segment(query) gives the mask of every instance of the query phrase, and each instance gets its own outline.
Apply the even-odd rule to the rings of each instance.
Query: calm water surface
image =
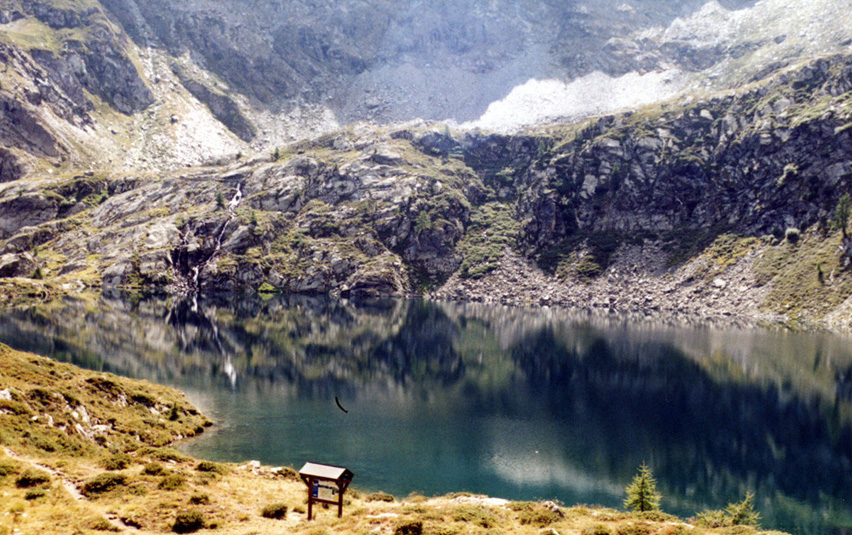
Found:
[[[621,508],[624,488],[643,461],[657,475],[663,510],[686,517],[742,499],[747,490],[755,492],[764,527],[799,533],[850,533],[852,522],[852,347],[848,336],[705,325],[687,326],[658,321],[557,310],[523,310],[496,306],[400,301],[365,302],[283,297],[265,301],[250,298],[212,297],[196,302],[105,299],[95,305],[74,302],[0,312],[0,342],[88,367],[180,387],[218,425],[182,448],[197,457],[234,462],[256,459],[266,464],[299,466],[306,461],[345,465],[355,473],[355,487],[403,495],[468,491],[515,499],[557,499],[567,504],[588,503]]]

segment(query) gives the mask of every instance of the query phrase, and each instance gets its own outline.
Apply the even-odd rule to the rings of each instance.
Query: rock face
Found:
[[[645,73],[659,69],[698,73],[732,60],[740,60],[761,50],[764,55],[787,57],[784,31],[801,19],[779,20],[780,30],[765,21],[760,32],[752,30],[753,19],[769,19],[768,13],[795,12],[817,25],[807,31],[817,41],[800,44],[796,55],[812,45],[822,53],[841,44],[829,35],[843,24],[835,25],[834,0],[826,0],[822,12],[803,2],[786,2],[755,8],[755,0],[728,0],[721,2],[652,0],[542,3],[517,0],[479,2],[355,1],[342,5],[312,0],[277,1],[247,4],[243,0],[174,2],[169,0],[103,0],[103,4],[140,46],[161,46],[177,57],[188,52],[195,62],[225,81],[234,90],[274,109],[299,101],[330,106],[336,115],[351,120],[395,121],[416,118],[467,121],[480,117],[488,106],[531,78],[569,81],[597,72],[616,77],[632,72]],[[728,30],[741,26],[748,34]],[[709,25],[719,29],[714,33],[705,30]]]
[[[805,228],[818,223],[827,224],[838,198],[846,189],[852,174],[849,149],[848,109],[841,104],[852,89],[852,61],[847,57],[816,61],[801,69],[781,74],[769,84],[739,94],[710,98],[658,117],[640,112],[603,118],[576,130],[573,139],[534,163],[520,183],[528,189],[519,206],[522,214],[531,216],[526,228],[530,243],[539,246],[559,240],[577,230],[671,231],[677,229],[729,228],[750,235],[772,234],[783,236],[786,228]],[[524,159],[529,152],[522,152],[513,159]]]
[[[215,118],[221,122],[242,140],[248,142],[255,138],[256,130],[249,120],[244,116],[235,102],[224,93],[215,91],[197,80],[193,79],[191,75],[177,65],[172,68],[183,85],[191,94],[206,105]]]
[[[81,92],[82,87],[100,97],[119,112],[128,114],[140,111],[153,103],[153,96],[128,56],[126,39],[121,31],[115,28],[104,15],[103,11],[94,4],[84,9],[61,8],[48,1],[20,2],[20,13],[30,15],[52,29],[69,31],[72,37],[65,40],[62,51],[34,49],[31,56],[56,80],[63,91],[73,102],[87,106],[91,106]],[[86,30],[77,35],[74,30]]]
[[[96,3],[84,2],[80,6],[70,7],[64,3],[41,1],[13,1],[4,3],[4,11],[0,12],[0,23],[8,25],[0,42],[0,58],[8,75],[0,89],[0,177],[0,182],[22,178],[31,166],[26,164],[47,160],[64,161],[70,157],[79,158],[70,148],[75,144],[92,144],[94,104],[87,94],[93,95],[112,109],[122,114],[134,114],[146,109],[154,102],[154,96],[131,59],[132,45],[126,35],[110,21]],[[30,26],[15,26],[24,23]]]
[[[13,151],[4,148],[0,148],[0,182],[8,182],[22,178],[27,172],[26,167],[15,154]]]

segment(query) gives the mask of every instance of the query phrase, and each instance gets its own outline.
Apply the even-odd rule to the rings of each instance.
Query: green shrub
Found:
[[[0,407],[4,412],[8,412],[17,415],[31,416],[33,414],[30,408],[25,404],[17,401],[11,400],[4,400],[0,400]]]
[[[394,502],[394,497],[391,495],[380,491],[378,492],[371,493],[366,496],[366,502]]]
[[[646,511],[638,513],[635,515],[644,520],[652,521],[657,522],[676,522],[680,520],[676,516],[668,514],[658,510],[653,510],[651,511]]]
[[[160,463],[156,462],[150,462],[145,465],[142,471],[145,475],[150,475],[154,476],[163,475],[166,471],[164,467]]]
[[[394,535],[422,535],[423,529],[423,522],[419,520],[412,520],[410,521],[406,521],[397,525],[394,530]]]
[[[536,508],[526,511],[522,511],[519,516],[520,523],[524,525],[533,525],[541,527],[544,527],[558,521],[562,518],[558,513],[549,509],[541,508]]]
[[[474,524],[486,528],[497,527],[497,518],[493,511],[480,506],[468,505],[456,507],[453,513],[453,520],[463,522]]]
[[[122,514],[119,518],[121,522],[127,526],[137,529],[141,529],[143,524],[139,517],[134,512],[129,514]]]
[[[724,511],[720,510],[706,510],[696,515],[693,521],[694,524],[701,527],[715,528],[722,527],[729,525]]]
[[[102,531],[117,532],[121,531],[118,527],[113,524],[106,519],[102,517],[98,517],[89,524],[89,528],[96,531]]]
[[[625,524],[619,525],[616,529],[616,535],[649,535],[654,532],[656,528],[646,523],[640,523],[634,524]]]
[[[11,475],[15,475],[19,473],[20,467],[18,463],[13,461],[0,461],[0,477],[3,477]]]
[[[836,227],[841,229],[843,237],[846,237],[848,222],[852,213],[852,200],[850,200],[850,195],[846,192],[839,200],[835,210],[833,221]]]
[[[197,531],[204,527],[204,519],[202,513],[197,510],[189,510],[178,513],[172,526],[172,530],[177,533],[189,533]]]
[[[748,492],[744,500],[740,502],[729,503],[725,511],[726,515],[730,518],[732,526],[750,526],[755,528],[759,528],[759,513],[754,510],[753,505],[754,493]]]
[[[415,233],[419,236],[423,232],[432,229],[433,225],[432,220],[430,214],[424,210],[419,212],[415,222]]]
[[[143,482],[136,482],[129,485],[127,489],[128,493],[135,496],[143,496],[148,494],[148,489]]]
[[[750,491],[742,502],[737,502],[729,503],[725,510],[707,510],[697,515],[694,523],[702,527],[715,528],[737,526],[746,526],[759,528],[759,513],[754,510],[753,505],[754,496]]]
[[[208,494],[204,493],[197,493],[192,495],[189,499],[189,503],[195,505],[206,505],[210,503],[210,498]]]
[[[29,501],[44,497],[47,493],[46,489],[42,487],[37,487],[33,488],[29,488],[25,494],[25,499]]]
[[[506,506],[511,510],[517,512],[531,511],[536,508],[536,502],[520,501],[512,501]]]
[[[28,439],[28,442],[33,446],[37,448],[46,452],[56,452],[56,445],[52,439],[53,438],[38,435],[34,436],[31,435]]]
[[[691,526],[687,526],[680,524],[675,525],[670,524],[663,526],[660,530],[655,533],[655,535],[687,535],[696,530]]]
[[[19,488],[29,488],[49,483],[51,477],[46,472],[39,470],[28,469],[19,476],[16,481],[16,486]]]
[[[111,490],[116,487],[123,486],[127,483],[126,475],[118,473],[106,472],[98,475],[87,481],[83,486],[82,493],[87,496],[103,493]]]
[[[131,465],[132,461],[131,457],[123,452],[115,455],[102,459],[100,465],[107,470],[122,470],[127,468]]]
[[[297,471],[291,467],[284,466],[276,469],[277,474],[285,479],[295,481],[300,481],[300,477]],[[358,492],[353,489],[349,489],[348,493],[354,498],[359,498]]]
[[[265,506],[261,511],[261,516],[265,518],[274,519],[282,519],[286,518],[287,513],[288,509],[287,505],[280,503],[276,503]]]
[[[457,525],[449,524],[440,524],[431,527],[429,531],[432,535],[459,535],[462,531]]]
[[[186,480],[183,474],[175,473],[164,476],[158,484],[158,489],[170,491],[179,489],[184,486]]]
[[[275,293],[279,293],[279,290],[268,282],[264,282],[258,287],[257,292],[260,293],[268,293],[270,294]]]
[[[603,272],[603,269],[589,254],[580,259],[575,267],[575,271],[577,275],[581,280],[588,281],[597,277]]]
[[[146,456],[152,459],[163,462],[182,462],[190,459],[173,448],[163,447],[158,448],[152,447],[146,447],[139,450],[140,455]]]
[[[580,535],[612,535],[610,528],[602,524],[596,524],[594,525],[585,527],[582,531]]]
[[[196,470],[200,472],[209,472],[222,474],[228,471],[227,470],[226,467],[218,463],[213,462],[209,461],[202,461],[196,466]]]
[[[758,531],[752,526],[739,525],[723,528],[720,533],[724,535],[757,535]]]
[[[8,510],[8,512],[16,516],[22,514],[26,511],[26,502],[19,500],[12,503]]]
[[[155,407],[157,403],[156,399],[146,392],[137,392],[132,394],[131,395],[131,399],[135,402],[149,408]]]

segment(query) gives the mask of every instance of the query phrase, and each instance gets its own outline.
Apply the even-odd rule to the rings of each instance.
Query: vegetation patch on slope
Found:
[[[458,244],[458,248],[464,257],[460,269],[463,277],[479,278],[493,270],[498,266],[506,248],[515,246],[520,227],[520,223],[513,218],[513,210],[511,206],[497,202],[493,202],[478,207],[471,214],[469,225],[463,238]]]

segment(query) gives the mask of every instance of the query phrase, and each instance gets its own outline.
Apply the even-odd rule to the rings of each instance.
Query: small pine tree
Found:
[[[643,462],[632,482],[625,489],[627,496],[624,502],[625,508],[638,512],[658,510],[661,497],[656,488],[656,481],[653,476],[651,470]]]
[[[731,525],[738,525],[751,526],[755,528],[759,528],[759,513],[754,510],[754,494],[748,491],[745,498],[742,502],[730,503],[725,510],[726,515],[730,518]]]
[[[217,192],[216,197],[216,204],[217,208],[221,209],[225,207],[225,202],[224,197],[221,192]]]
[[[415,222],[415,230],[416,234],[420,235],[424,230],[430,230],[432,227],[432,221],[429,213],[424,210],[424,211],[419,212],[418,216]]]
[[[852,214],[852,199],[850,199],[850,195],[846,193],[839,199],[834,216],[834,222],[841,230],[843,238],[846,238],[847,234],[847,227],[849,219]]]
[[[272,157],[272,161],[274,162],[279,160],[280,158],[280,153],[279,148],[275,148]]]

